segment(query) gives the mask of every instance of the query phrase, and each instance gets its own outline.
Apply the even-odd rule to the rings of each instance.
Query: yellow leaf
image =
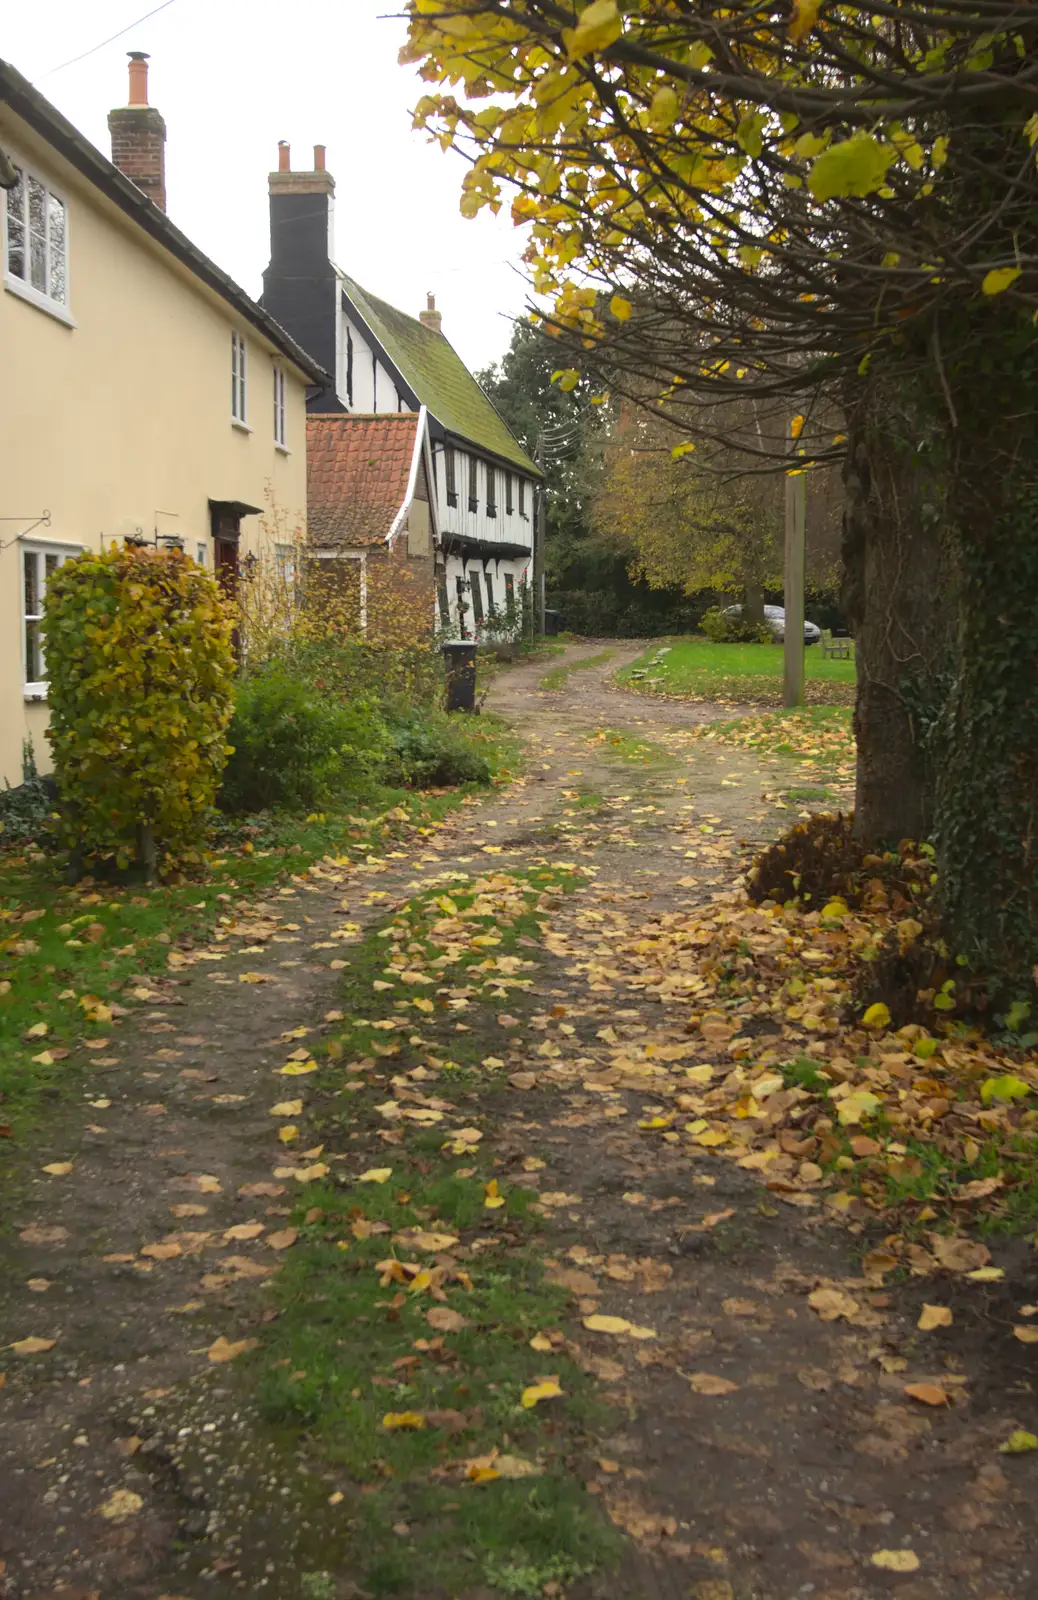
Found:
[[[488,1209],[495,1209],[504,1206],[506,1202],[505,1197],[499,1193],[498,1180],[493,1179],[483,1187],[485,1196],[484,1207]]]
[[[298,1136],[298,1127],[294,1125],[289,1124],[281,1127],[278,1131],[278,1136],[280,1141],[285,1144],[293,1142]]]
[[[855,1090],[837,1103],[837,1113],[840,1123],[845,1126],[857,1125],[863,1118],[873,1115],[879,1108],[881,1103],[875,1095],[865,1090]]]
[[[913,1572],[919,1570],[920,1564],[918,1556],[912,1551],[902,1549],[898,1550],[881,1550],[874,1553],[871,1557],[871,1563],[878,1568],[901,1573]]]
[[[665,84],[655,91],[649,110],[649,125],[656,131],[663,131],[672,126],[678,115],[679,103],[675,89]]]
[[[1010,287],[1021,276],[1021,269],[1016,267],[1004,267],[990,270],[985,276],[981,286],[983,295],[992,296],[1000,294]]]
[[[729,1136],[725,1131],[708,1129],[696,1135],[694,1142],[706,1148],[716,1147],[728,1142]]]
[[[124,1489],[117,1489],[98,1509],[101,1516],[110,1521],[122,1521],[127,1517],[138,1513],[144,1505],[143,1498],[137,1493]]]
[[[418,1430],[426,1428],[426,1418],[423,1414],[412,1411],[385,1413],[382,1419],[382,1427],[388,1430]]]
[[[42,1170],[50,1175],[61,1176],[68,1175],[73,1169],[73,1162],[56,1162],[45,1165]]]
[[[289,1062],[279,1069],[276,1069],[279,1075],[294,1076],[309,1074],[317,1070],[317,1061],[309,1060],[304,1062]]]
[[[926,1383],[905,1385],[903,1393],[907,1396],[929,1406],[946,1406],[949,1402],[949,1394],[938,1385]]]
[[[950,1326],[953,1321],[953,1314],[950,1308],[926,1303],[922,1306],[922,1311],[916,1326],[922,1331],[931,1331],[936,1328]]]
[[[870,1028],[881,1029],[889,1027],[891,1020],[891,1013],[885,1003],[878,1002],[867,1008],[862,1019],[864,1025]]]
[[[579,13],[576,28],[562,30],[568,56],[573,61],[597,50],[605,49],[619,37],[622,31],[622,21],[619,14],[617,0],[594,0]]]
[[[633,308],[631,302],[621,295],[615,295],[610,300],[609,309],[612,316],[617,320],[624,322],[630,318]]]
[[[549,1352],[553,1347],[550,1339],[542,1333],[538,1333],[529,1340],[529,1347],[539,1352]]]
[[[695,451],[696,447],[694,442],[689,441],[672,448],[672,459],[678,460]]]
[[[736,1392],[740,1386],[736,1383],[718,1376],[705,1372],[696,1372],[691,1375],[689,1382],[693,1392],[709,1396],[721,1396]]]
[[[49,1031],[49,1025],[46,1021],[41,1021],[28,1028],[24,1036],[27,1039],[32,1039],[44,1037]]]
[[[48,1351],[54,1347],[56,1340],[31,1336],[12,1342],[8,1347],[16,1353],[22,1355],[41,1353]]]
[[[1008,1103],[1015,1099],[1022,1099],[1032,1092],[1029,1084],[1012,1075],[987,1078],[981,1085],[981,1098],[984,1105],[989,1105],[994,1100]]]
[[[808,35],[816,23],[822,0],[794,0],[793,10],[788,29],[790,38],[798,43]]]
[[[530,1409],[537,1405],[540,1401],[562,1396],[564,1392],[557,1381],[552,1378],[524,1388],[521,1398],[521,1404],[523,1408]]]
[[[1038,1344],[1038,1326],[1015,1325],[1013,1329],[1014,1336],[1019,1341],[1026,1344]]]
[[[281,1102],[270,1108],[270,1114],[277,1116],[297,1116],[301,1114],[303,1109],[303,1102],[299,1100]]]
[[[1025,1453],[1038,1449],[1038,1435],[1022,1430],[1016,1430],[1010,1436],[999,1448],[1002,1453],[1012,1454]]]
[[[797,439],[801,436],[806,420],[804,416],[798,414],[791,419],[790,428],[791,438]]]
[[[256,1338],[236,1341],[228,1341],[225,1336],[220,1335],[207,1350],[209,1362],[217,1364],[229,1362],[241,1354],[257,1346],[259,1342]]]
[[[357,1182],[362,1183],[373,1183],[382,1184],[389,1180],[392,1173],[393,1168],[376,1168],[367,1170],[358,1177]]]

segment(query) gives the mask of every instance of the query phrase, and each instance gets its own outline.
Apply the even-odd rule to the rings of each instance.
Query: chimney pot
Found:
[[[290,146],[287,141],[281,140],[278,143],[278,171],[287,172],[291,170],[290,157]]]
[[[437,333],[442,333],[442,313],[436,309],[435,296],[432,292],[427,292],[427,308],[419,312],[419,320],[423,326]]]
[[[322,144],[314,144],[314,171],[326,171],[326,147]]]
[[[166,209],[164,154],[166,127],[160,112],[149,105],[147,87],[148,55],[142,51],[129,52],[129,104],[109,111],[108,122],[111,138],[113,164],[162,210]]]
[[[129,62],[128,69],[129,85],[128,106],[148,106],[148,53],[132,51],[128,52]]]

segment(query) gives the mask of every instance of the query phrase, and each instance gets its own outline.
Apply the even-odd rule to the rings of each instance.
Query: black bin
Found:
[[[560,614],[557,610],[545,609],[543,622],[544,634],[547,637],[555,637],[559,634],[560,628]]]
[[[476,696],[476,644],[472,641],[449,641],[443,643],[442,649],[446,670],[446,708],[448,712],[463,711],[474,712]]]

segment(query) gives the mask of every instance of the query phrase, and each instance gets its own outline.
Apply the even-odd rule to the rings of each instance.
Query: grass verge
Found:
[[[614,658],[615,651],[605,650],[592,655],[555,667],[541,679],[539,685],[539,689],[556,692],[564,688],[568,677],[572,672],[584,670],[605,664]]]
[[[690,700],[710,700],[733,703],[782,704],[783,649],[775,644],[717,644],[702,638],[684,638],[651,647],[645,654],[617,674],[619,684],[649,694],[663,694]],[[817,646],[805,649],[805,691],[808,704],[852,704],[854,699],[855,661],[823,658]]]
[[[261,1406],[268,1421],[301,1430],[335,1477],[366,1591],[371,1595],[452,1596],[486,1584],[502,1596],[540,1596],[612,1561],[620,1539],[585,1492],[574,1465],[609,1419],[587,1377],[570,1358],[561,1324],[567,1297],[547,1280],[536,1239],[541,1225],[536,1193],[504,1173],[504,1163],[484,1136],[500,1118],[508,1088],[492,1045],[502,1037],[499,1007],[520,1010],[536,964],[526,955],[541,918],[578,879],[573,872],[545,865],[521,874],[487,873],[473,880],[449,875],[352,947],[343,1003],[348,1023],[324,1048],[305,1133],[323,1142],[310,1152],[328,1176],[308,1185],[293,1220],[301,1235],[275,1285],[281,1315],[265,1331],[259,1365]]]

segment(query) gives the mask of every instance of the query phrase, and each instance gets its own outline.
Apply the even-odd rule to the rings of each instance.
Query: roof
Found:
[[[419,435],[420,413],[407,412],[372,415],[336,413],[310,415],[307,419],[308,530],[311,545],[350,547],[384,542],[407,497],[412,464]]]
[[[445,337],[371,294],[343,273],[339,273],[344,292],[358,314],[416,398],[447,432],[535,476],[541,475],[486,394]]]
[[[0,58],[0,99],[88,180],[261,333],[286,357],[315,382],[327,383],[329,377],[305,350],[251,297],[187,238],[175,224],[11,65]]]

